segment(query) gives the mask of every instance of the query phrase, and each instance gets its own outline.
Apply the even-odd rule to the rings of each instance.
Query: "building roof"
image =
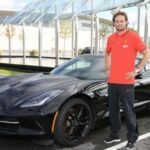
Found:
[[[11,16],[15,14],[16,12],[16,10],[8,9],[2,9],[4,10],[0,10],[0,16]]]
[[[150,0],[93,0],[93,4],[91,1],[91,0],[60,0],[33,0],[32,3],[28,4],[25,8],[20,11],[15,13],[12,17],[8,19],[8,18],[4,20],[4,23],[21,24],[23,23],[28,24],[36,24],[40,21],[47,23],[51,22],[57,19],[71,19],[82,15],[83,16],[94,14],[103,11],[110,10],[118,8],[124,8],[137,5],[137,4],[142,3],[150,3]]]
[[[0,11],[0,24],[4,23],[5,19],[10,18],[14,15],[15,15],[16,11],[11,9],[12,10],[8,9],[3,10],[5,9],[1,10]]]

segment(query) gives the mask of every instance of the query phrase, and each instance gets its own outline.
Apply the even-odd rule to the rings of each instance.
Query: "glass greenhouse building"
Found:
[[[0,36],[4,42],[1,43],[8,43],[0,46],[0,52],[1,62],[28,65],[49,66],[53,67],[58,65],[62,63],[67,59],[69,59],[80,54],[83,49],[88,48],[90,49],[91,53],[103,52],[108,35],[114,31],[111,20],[112,14],[120,10],[127,12],[129,18],[129,22],[135,21],[128,26],[139,33],[143,39],[148,45],[150,48],[150,22],[148,18],[150,17],[150,0],[34,0],[30,3],[21,10],[10,15],[4,18],[0,19],[2,29],[5,37]],[[34,65],[31,59],[32,57],[37,58]],[[4,55],[9,57],[3,57]]]

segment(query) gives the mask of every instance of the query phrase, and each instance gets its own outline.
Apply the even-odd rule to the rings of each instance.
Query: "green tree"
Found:
[[[5,31],[4,32],[6,37],[8,37],[12,38],[16,33],[16,28],[12,25],[10,25],[10,29],[9,30],[9,25],[6,25],[5,27]]]
[[[20,42],[20,49],[23,48],[23,39],[24,41],[23,37],[23,33],[20,33],[18,36],[18,38]]]
[[[136,32],[138,32],[135,25],[136,24],[132,24],[129,28],[128,26],[129,30]]]
[[[109,31],[109,26],[106,24],[101,24],[100,31],[100,37],[104,38],[108,33]]]
[[[0,25],[0,35],[1,37],[4,33],[4,29],[3,31],[4,26],[2,25]]]
[[[112,26],[108,25],[109,24],[102,23],[100,27],[99,33],[100,37],[102,40],[102,47],[104,50],[104,46],[105,38],[111,31],[112,33]]]
[[[61,20],[60,23],[60,33],[59,31],[60,37],[64,39],[64,46],[63,53],[63,57],[65,57],[66,42],[66,39],[70,37],[71,37],[72,30],[72,26],[70,21],[68,20]]]

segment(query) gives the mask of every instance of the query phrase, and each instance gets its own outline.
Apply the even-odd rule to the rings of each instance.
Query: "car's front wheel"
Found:
[[[54,133],[54,137],[56,141],[57,142],[62,145],[67,146],[72,146],[76,145],[80,143],[85,139],[89,132],[92,124],[92,114],[91,109],[88,104],[84,101],[80,99],[74,98],[65,103],[63,107],[60,110],[56,121]]]

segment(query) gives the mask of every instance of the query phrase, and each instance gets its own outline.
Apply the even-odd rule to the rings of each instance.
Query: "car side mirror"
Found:
[[[135,77],[135,79],[142,79],[143,77],[142,73],[138,73]]]

